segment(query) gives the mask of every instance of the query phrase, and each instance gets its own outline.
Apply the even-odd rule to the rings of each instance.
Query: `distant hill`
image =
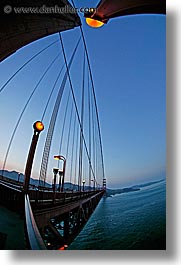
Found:
[[[161,180],[149,182],[145,183],[132,186],[132,188],[140,188],[149,186],[163,181],[166,179],[161,179]]]
[[[107,187],[106,192],[107,196],[111,196],[117,194],[132,192],[138,191],[142,188],[164,181],[164,179],[161,179],[161,180],[150,182],[140,184],[129,187],[118,189],[108,189]],[[11,179],[16,180],[18,180],[18,172],[14,171],[12,171],[4,170],[4,176]],[[78,185],[75,185],[69,182],[65,182],[64,185],[64,189],[71,190],[74,188],[74,190],[78,190]],[[39,184],[39,180],[31,178],[30,180],[30,184],[33,185],[38,186]],[[20,177],[20,182],[23,182],[24,180],[24,176],[21,172]],[[45,182],[45,187],[50,188],[53,186],[49,183]],[[89,190],[89,186],[85,186],[85,190]],[[2,175],[2,170],[0,170],[0,175]],[[57,185],[57,189],[58,187],[58,183]]]
[[[4,176],[6,177],[14,180],[18,180],[18,172],[14,171],[12,171],[4,170]],[[39,184],[39,180],[31,178],[30,179],[30,184],[33,185],[38,186]],[[20,173],[20,182],[23,182],[24,180],[24,174]],[[50,188],[52,186],[49,183],[45,182],[45,186]],[[0,175],[2,175],[2,170],[0,170]]]
[[[127,187],[129,188],[115,189],[106,189],[106,192],[107,196],[112,196],[113,195],[125,193],[139,191],[140,189],[141,188],[137,188]]]
[[[10,178],[8,179],[18,180],[18,172],[14,171],[12,171],[4,170],[4,177]],[[78,185],[75,185],[69,182],[65,182],[64,185],[64,189],[67,190],[65,189],[72,190],[74,187],[74,190],[78,190]],[[37,179],[30,178],[30,184],[33,185],[38,186],[39,184],[39,180]],[[20,173],[20,182],[23,182],[24,180],[24,174]],[[50,188],[53,186],[49,183],[45,182],[45,187]],[[89,190],[89,186],[85,186],[85,190]],[[2,176],[2,170],[0,170],[0,176]],[[56,186],[58,189],[58,184]]]

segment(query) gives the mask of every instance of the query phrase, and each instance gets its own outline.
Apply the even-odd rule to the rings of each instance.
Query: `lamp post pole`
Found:
[[[65,175],[66,164],[66,160],[65,158],[63,165],[63,170],[62,183],[61,192],[65,191],[64,190],[64,187]]]
[[[20,175],[21,173],[19,171],[18,176],[18,182],[20,182]]]
[[[43,123],[40,121],[38,121],[33,124],[34,132],[32,139],[26,164],[25,172],[25,176],[23,186],[24,193],[27,194],[29,189],[29,185],[31,173],[34,157],[35,152],[39,136],[40,132],[43,131],[44,127]]]
[[[85,181],[85,180],[82,181],[83,187],[83,193],[85,189],[85,187],[84,189]]]
[[[59,170],[58,168],[53,168],[54,179],[53,180],[53,193],[55,193],[56,189],[56,180],[57,174]]]
[[[60,180],[61,182],[61,177],[62,176],[61,191],[62,193],[64,189],[65,172],[66,168],[66,158],[64,156],[60,155],[57,155],[53,157],[55,158],[53,159],[58,160],[62,160],[63,162],[63,172],[62,170],[61,175],[59,174],[60,176]],[[60,185],[59,186],[60,188]]]
[[[96,182],[95,178],[91,180],[93,183],[93,189],[95,192],[95,183],[96,185],[95,181]]]
[[[63,174],[63,173],[60,169],[58,173],[59,173],[59,183],[58,190],[60,193],[61,185],[61,181]]]

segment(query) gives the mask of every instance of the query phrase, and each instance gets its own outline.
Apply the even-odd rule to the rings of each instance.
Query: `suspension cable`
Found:
[[[66,161],[67,159],[69,154],[69,150],[70,136],[71,128],[72,124],[73,110],[73,102],[72,102],[70,114],[70,119],[68,129],[68,138],[67,142],[66,155]],[[62,186],[64,186],[64,183],[65,179],[63,178]]]
[[[39,184],[40,187],[42,183],[45,187],[45,182],[46,178],[48,163],[49,156],[51,144],[55,126],[56,121],[60,103],[62,98],[63,93],[66,83],[68,75],[69,68],[71,67],[74,57],[80,42],[80,38],[79,38],[72,55],[70,61],[68,65],[66,63],[66,71],[59,90],[56,100],[51,117],[51,118],[48,130],[44,147],[41,165],[40,171]]]
[[[57,83],[63,70],[64,66],[65,65],[63,65],[58,74],[56,79],[54,83],[50,94],[45,107],[44,111],[42,115],[41,121],[43,122],[47,109],[51,99],[53,93]]]
[[[91,158],[92,156],[92,152],[91,147],[92,149],[91,140],[91,104],[90,99],[91,95],[90,93],[89,78],[89,71],[88,73],[87,83],[88,89],[88,121],[89,127],[88,125],[89,129],[89,153]],[[90,191],[91,183],[91,171],[89,166],[89,189]]]
[[[70,114],[70,118],[68,130],[68,138],[67,142],[66,155],[66,159],[68,157],[69,151],[70,136],[72,122],[73,110],[73,104],[72,102]]]
[[[82,162],[83,148],[83,139],[81,131],[80,134],[80,139],[79,156],[79,169],[78,182],[78,186],[81,192],[82,175],[82,166],[83,160]],[[82,94],[81,111],[81,125],[83,129],[84,127],[84,102],[85,86],[85,54],[84,52],[83,67],[83,71],[82,88]]]
[[[70,90],[68,94],[67,101],[65,111],[63,122],[62,130],[60,143],[59,147],[59,151],[58,154],[61,154],[61,152],[63,140],[65,128],[65,123],[67,115],[69,101],[70,99]],[[58,167],[59,169],[60,160],[58,160]]]
[[[101,158],[103,174],[103,178],[105,178],[105,170],[104,161],[103,150],[102,141],[100,125],[99,118],[97,103],[95,92],[95,90],[93,78],[92,71],[91,69],[89,56],[87,47],[84,34],[82,27],[82,23],[80,26],[81,35],[83,40],[83,41],[86,54],[88,64],[90,75],[92,86],[94,101],[95,102],[96,114],[98,126],[99,139],[100,143],[101,153]],[[73,6],[75,9],[75,5],[74,0],[71,0]]]
[[[58,54],[49,65],[46,69],[45,71],[34,88],[29,97],[19,117],[17,121],[11,137],[9,142],[7,150],[5,155],[4,164],[3,162],[2,176],[4,176],[4,171],[6,164],[9,153],[12,143],[13,140],[16,132],[20,123],[21,120],[26,109],[29,104],[29,103],[33,96],[40,84],[43,79],[46,75],[47,73],[53,65],[58,58],[60,54],[59,52]]]
[[[76,146],[75,151],[76,149],[75,162],[75,166],[74,171],[75,169],[74,180],[74,186],[76,182],[77,171],[78,157],[78,150],[79,136],[79,125],[78,123],[77,129],[76,142]]]
[[[43,52],[53,45],[59,41],[57,40],[51,43],[47,46],[45,47],[33,56],[27,61],[13,74],[5,83],[0,89],[0,94],[8,84],[20,71],[34,59]]]
[[[91,169],[93,175],[95,176],[92,166],[90,158],[88,151],[87,145],[85,139],[83,132],[83,128],[82,127],[80,118],[77,105],[74,92],[72,82],[70,75],[70,73],[68,67],[67,61],[65,53],[65,51],[62,38],[61,35],[60,31],[59,33],[60,41],[62,46],[63,54],[67,70],[68,74],[68,77],[70,85],[72,95],[75,108],[78,120],[78,121],[80,128],[83,139],[84,144],[86,152],[89,162]]]
[[[96,113],[97,122],[98,126],[98,131],[100,144],[101,154],[101,158],[103,174],[103,178],[105,178],[104,165],[104,159],[103,152],[102,141],[100,125],[99,118],[97,103],[95,92],[95,88],[93,78],[92,72],[90,64],[89,56],[84,34],[82,27],[82,25],[80,25],[81,36],[82,36],[83,41],[86,54],[88,66],[90,74],[91,81],[93,94],[94,101]]]
[[[73,165],[73,158],[74,152],[75,138],[75,129],[76,125],[75,127],[76,123],[76,112],[75,114],[73,127],[72,142],[71,158],[71,162],[70,173],[70,184],[73,184],[71,183],[72,179]]]

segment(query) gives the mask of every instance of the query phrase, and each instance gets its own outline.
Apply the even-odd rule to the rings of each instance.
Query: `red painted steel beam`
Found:
[[[69,7],[71,9],[72,7],[68,0],[34,0],[30,1],[24,0],[19,1],[17,0],[1,0],[0,3],[0,61],[4,60],[7,57],[12,54],[17,50],[26,45],[36,40],[55,33],[67,30],[73,29],[73,28],[81,25],[80,19],[77,13],[72,13],[67,11]],[[52,11],[50,10],[52,7]]]
[[[101,0],[97,6],[96,8],[96,12],[91,14],[87,14],[86,17],[89,17],[94,19],[99,20],[105,23],[111,18],[122,16],[130,15],[143,14],[166,14],[166,1],[164,0]]]

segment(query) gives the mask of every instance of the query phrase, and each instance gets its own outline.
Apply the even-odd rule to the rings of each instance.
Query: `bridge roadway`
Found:
[[[28,249],[65,249],[73,240],[78,234],[86,223],[95,209],[103,195],[105,191],[101,190],[78,192],[59,192],[53,193],[51,189],[47,190],[37,190],[34,186],[30,186],[28,194],[24,194],[22,184],[10,179],[0,177],[0,203],[13,211],[18,212],[24,218],[26,244]]]

